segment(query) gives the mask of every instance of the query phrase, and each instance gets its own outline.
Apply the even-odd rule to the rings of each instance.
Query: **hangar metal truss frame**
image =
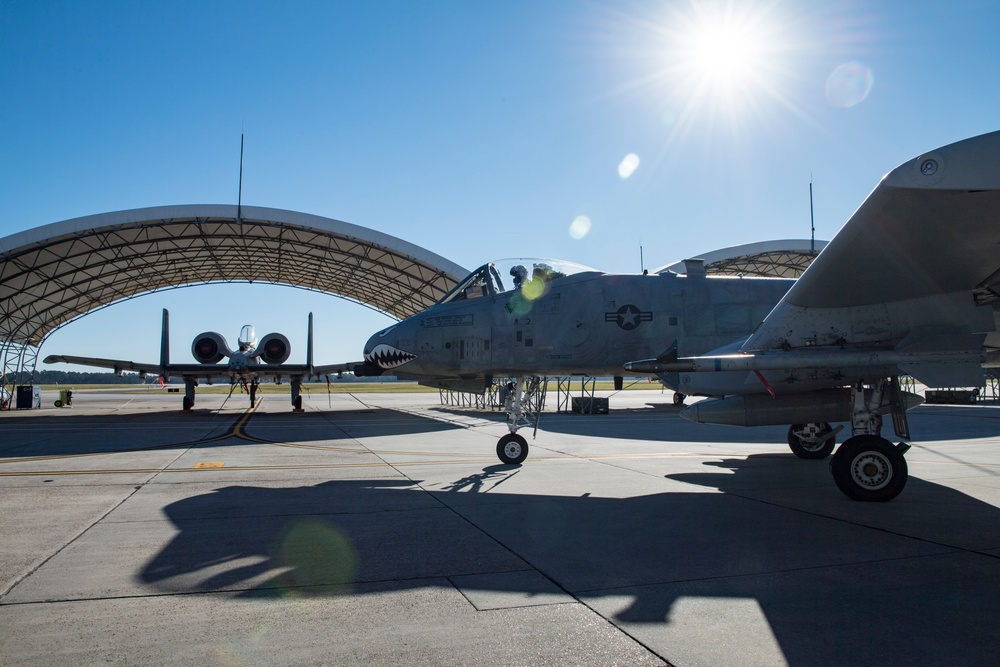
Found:
[[[827,244],[827,241],[814,241],[807,239],[794,239],[761,242],[731,247],[695,256],[703,261],[707,275],[744,276],[783,278],[798,278]],[[657,273],[668,270],[680,273],[687,272],[683,261],[657,269]]]
[[[0,400],[10,401],[11,383],[29,369],[33,375],[40,346],[53,331],[93,311],[141,295],[186,286],[237,282],[285,285],[335,295],[402,320],[432,305],[469,272],[463,267],[406,241],[366,228],[323,217],[278,209],[225,205],[182,205],[113,212],[55,223],[0,239]]]

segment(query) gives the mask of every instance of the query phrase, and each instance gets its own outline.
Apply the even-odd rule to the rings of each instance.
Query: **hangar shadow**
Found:
[[[459,425],[387,408],[361,408],[354,410],[316,411],[300,414],[289,412],[254,412],[247,421],[245,411],[237,414],[195,410],[190,413],[172,412],[147,412],[116,415],[76,415],[8,417],[2,421],[4,437],[0,441],[0,464],[36,457],[114,454],[133,452],[274,443],[279,444],[312,443],[323,440],[334,446],[356,438],[440,432],[461,429]]]
[[[1000,513],[997,508],[948,487],[913,478],[900,498],[890,504],[852,504],[831,487],[824,463],[764,455],[723,461],[707,471],[671,477],[697,486],[674,485],[677,491],[625,498],[597,497],[581,487],[581,497],[513,494],[519,467],[495,466],[457,480],[440,491],[428,491],[416,482],[392,480],[333,481],[293,488],[231,486],[177,501],[162,508],[178,532],[136,575],[142,583],[164,593],[225,592],[240,598],[338,596],[435,586],[534,596],[553,591],[584,601],[617,624],[640,636],[676,625],[678,601],[694,599],[756,601],[788,664],[990,664],[1000,628]],[[719,622],[707,617],[696,622],[710,628]],[[657,649],[669,659],[669,647]]]

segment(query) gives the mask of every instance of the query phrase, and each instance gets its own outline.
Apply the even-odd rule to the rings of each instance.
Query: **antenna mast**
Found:
[[[241,149],[240,160],[239,179],[238,202],[238,210],[237,214],[238,224],[242,224],[241,202],[242,190],[242,176],[243,166],[244,144],[244,134],[241,132]]]
[[[810,195],[810,209],[811,231],[811,246],[810,251],[811,255],[815,256],[815,223],[814,218],[813,195],[813,186],[812,173],[810,177],[809,191]]]

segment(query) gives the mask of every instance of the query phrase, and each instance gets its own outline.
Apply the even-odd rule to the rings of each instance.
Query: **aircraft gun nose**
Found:
[[[242,372],[246,370],[248,366],[248,361],[246,356],[242,354],[236,353],[231,356],[229,360],[229,366],[232,371]]]
[[[400,347],[399,324],[372,335],[367,342],[364,349],[364,357],[366,362],[383,370],[391,370],[399,367],[416,359],[419,356]]]

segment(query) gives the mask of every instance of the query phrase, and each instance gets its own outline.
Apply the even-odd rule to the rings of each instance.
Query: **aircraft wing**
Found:
[[[47,364],[65,363],[112,369],[117,373],[124,371],[133,371],[156,375],[160,374],[161,368],[159,364],[147,364],[123,360],[83,357],[67,355],[49,355],[42,360]]]
[[[353,373],[356,368],[365,364],[365,361],[356,361],[354,362],[316,366],[312,370],[312,375],[322,377],[322,376],[348,372]]]
[[[353,372],[354,368],[364,362],[353,362],[312,367],[305,364],[251,364],[243,374],[261,377],[280,378],[308,378],[343,372]],[[225,364],[169,364],[169,374],[177,376],[208,377],[229,377],[240,374],[233,371]]]
[[[364,361],[353,362],[312,367],[302,364],[256,364],[249,367],[248,372],[261,377],[302,378],[347,372],[353,372],[356,366],[362,365]],[[125,360],[83,357],[67,355],[49,355],[44,360],[45,364],[66,363],[112,369],[116,372],[129,371],[158,375],[165,370],[158,364],[139,363]],[[186,376],[202,378],[228,378],[235,374],[227,364],[171,364],[165,369],[168,376]]]
[[[969,386],[981,383],[981,357],[985,336],[997,328],[990,305],[1000,297],[1000,131],[944,146],[907,162],[888,173],[743,346],[740,352],[760,357],[767,353],[775,364],[784,352],[798,355],[839,350],[882,349],[895,353],[901,370],[932,386]]]

